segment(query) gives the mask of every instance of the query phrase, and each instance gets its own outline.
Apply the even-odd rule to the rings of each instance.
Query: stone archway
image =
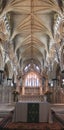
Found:
[[[7,85],[11,85],[12,81],[13,73],[13,69],[11,64],[10,61],[7,61],[7,63],[5,63],[4,70],[4,81],[7,81]]]
[[[4,67],[4,79],[9,77],[9,69],[7,63],[6,63]]]

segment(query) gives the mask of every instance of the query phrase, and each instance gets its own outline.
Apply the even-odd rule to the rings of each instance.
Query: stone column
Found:
[[[40,95],[42,95],[42,86],[40,86]]]
[[[11,86],[8,86],[8,103],[10,103],[11,97]]]
[[[22,95],[26,94],[25,93],[25,88],[26,87],[22,86]]]
[[[2,103],[6,102],[5,101],[5,86],[2,86]]]
[[[22,81],[23,79],[22,86],[22,95],[25,95],[25,81],[23,77]]]
[[[46,92],[48,89],[48,78],[46,78],[46,87],[45,85],[46,88]]]

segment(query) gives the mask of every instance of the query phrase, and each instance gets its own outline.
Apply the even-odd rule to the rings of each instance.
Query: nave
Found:
[[[0,128],[3,129],[24,129],[22,130],[29,129],[37,129],[42,130],[55,129],[59,130],[64,129],[64,75],[64,0],[0,0]]]

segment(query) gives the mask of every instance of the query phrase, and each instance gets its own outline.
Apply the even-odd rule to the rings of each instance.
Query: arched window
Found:
[[[32,72],[28,74],[25,79],[25,86],[28,87],[39,87],[40,85],[39,77],[37,76],[38,75],[33,72]]]

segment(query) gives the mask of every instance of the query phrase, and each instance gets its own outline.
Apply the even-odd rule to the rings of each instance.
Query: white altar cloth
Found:
[[[17,102],[14,110],[13,118],[13,122],[27,122],[27,113],[28,107],[28,103],[39,103],[39,122],[49,122],[49,124],[52,120],[51,115],[51,108],[49,103],[47,102]]]

